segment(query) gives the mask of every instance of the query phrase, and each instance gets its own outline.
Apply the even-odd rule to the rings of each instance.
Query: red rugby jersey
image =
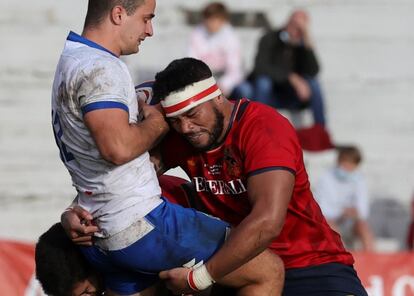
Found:
[[[170,168],[180,166],[190,177],[198,194],[198,198],[193,205],[200,210],[218,217],[234,225],[240,223],[249,213],[251,208],[247,195],[247,180],[249,176],[272,170],[283,169],[295,174],[295,182],[293,194],[289,205],[284,226],[280,234],[269,247],[283,259],[286,268],[294,268],[311,266],[331,262],[340,262],[351,266],[354,261],[352,255],[345,250],[341,241],[340,236],[329,227],[310,191],[310,186],[304,165],[302,151],[294,129],[288,121],[274,109],[258,103],[244,99],[236,102],[227,136],[221,146],[208,152],[200,152],[196,150],[183,138],[172,131],[163,143],[162,152],[165,164]]]

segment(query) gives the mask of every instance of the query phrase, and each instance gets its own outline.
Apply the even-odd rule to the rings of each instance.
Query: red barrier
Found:
[[[414,253],[405,253],[401,252],[390,254],[362,253],[354,253],[356,270],[368,292],[369,296],[414,296]],[[15,296],[35,296],[42,295],[38,282],[33,280],[34,266],[34,245],[0,240],[0,295]]]
[[[0,240],[0,290],[1,295],[16,296],[27,296],[44,295],[41,290],[38,284],[34,279],[33,275],[35,266],[34,261],[34,246],[31,244],[19,243],[21,242],[4,241]]]
[[[356,262],[355,265],[357,272],[368,292],[369,296],[414,296],[414,253],[402,253],[385,254],[365,253],[353,253]]]

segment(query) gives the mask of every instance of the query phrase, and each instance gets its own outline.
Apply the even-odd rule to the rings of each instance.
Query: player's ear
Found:
[[[122,21],[126,14],[126,12],[125,8],[119,5],[116,5],[111,9],[109,17],[110,17],[111,22],[117,25],[119,25],[123,22]]]
[[[224,102],[224,98],[222,94],[220,94],[220,95],[213,99],[216,104],[222,104]]]

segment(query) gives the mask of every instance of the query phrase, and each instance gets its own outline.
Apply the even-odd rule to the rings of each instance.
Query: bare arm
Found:
[[[262,252],[268,247],[272,240],[276,238],[282,230],[285,219],[287,209],[293,190],[295,177],[290,172],[279,170],[275,170],[256,175],[249,178],[248,183],[248,191],[249,199],[252,205],[252,210],[248,216],[236,227],[232,229],[230,237],[220,249],[205,265],[210,276],[220,283],[220,279],[234,271]],[[178,268],[161,272],[159,277],[167,282],[167,287],[175,293],[186,293],[190,291],[187,282],[187,278],[188,270],[184,268]]]
[[[207,269],[214,279],[219,279],[242,265],[266,249],[272,241],[278,236],[282,229],[284,224],[287,209],[293,190],[295,177],[290,172],[279,170],[275,170],[256,175],[249,178],[248,183],[248,193],[249,199],[252,205],[252,210],[248,216],[236,227],[232,231],[229,239],[217,253],[206,263]]]
[[[168,130],[168,126],[161,112],[155,106],[143,105],[144,119],[141,123],[133,124],[129,123],[128,117],[128,113],[120,109],[102,109],[89,112],[84,117],[84,121],[91,133],[101,154],[104,159],[117,165],[123,164],[132,160],[155,146]]]
[[[311,90],[309,85],[307,81],[299,75],[293,72],[289,74],[288,79],[290,83],[294,89],[297,95],[301,101],[308,101],[310,98],[311,94]]]
[[[371,252],[375,250],[375,240],[373,234],[369,225],[367,221],[365,220],[357,220],[355,224],[355,231],[356,233],[359,237],[362,243],[362,250],[365,251]]]

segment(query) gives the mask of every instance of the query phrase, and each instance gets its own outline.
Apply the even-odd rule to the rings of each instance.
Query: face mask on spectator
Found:
[[[345,182],[349,182],[355,180],[355,172],[348,171],[343,169],[339,167],[338,167],[336,168],[335,169],[335,176],[341,181]]]

